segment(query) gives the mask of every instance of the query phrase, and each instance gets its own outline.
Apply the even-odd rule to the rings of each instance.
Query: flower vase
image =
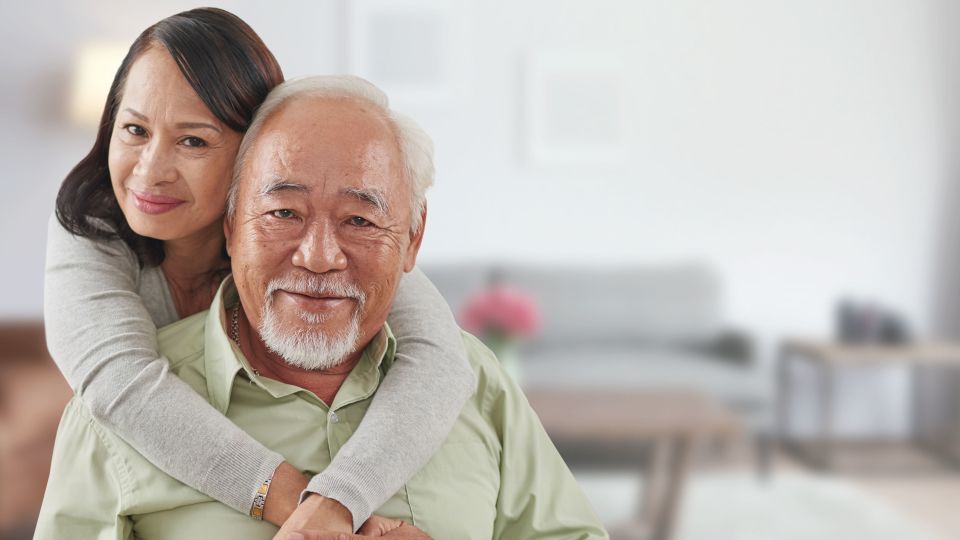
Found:
[[[496,356],[504,370],[513,380],[517,384],[522,386],[522,366],[519,347],[516,341],[507,339],[495,339],[490,344],[490,348]]]

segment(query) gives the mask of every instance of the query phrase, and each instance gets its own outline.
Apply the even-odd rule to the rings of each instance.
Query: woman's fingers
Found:
[[[351,540],[364,537],[357,535],[339,532],[320,531],[312,530],[302,530],[289,533],[287,536],[287,540]]]
[[[404,522],[398,519],[392,519],[373,515],[358,529],[358,534],[371,537],[383,536],[391,531],[403,526]]]
[[[286,540],[352,540],[368,538],[375,536],[380,536],[386,538],[392,538],[412,540],[432,540],[427,534],[412,525],[399,520],[387,520],[390,521],[399,521],[399,525],[389,530],[383,534],[375,534],[378,532],[372,530],[373,534],[367,534],[361,535],[338,532],[311,530],[300,530],[292,532],[287,535]]]

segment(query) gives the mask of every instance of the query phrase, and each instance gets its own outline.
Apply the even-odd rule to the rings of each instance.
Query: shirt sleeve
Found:
[[[103,434],[80,403],[75,398],[67,405],[58,430],[49,477],[34,536],[34,540],[55,540],[67,538],[102,540],[126,540],[132,537],[132,522],[123,514],[122,501],[131,494],[124,491],[130,488],[129,477],[123,476],[122,463],[102,438]]]
[[[425,275],[416,268],[401,280],[388,322],[397,340],[396,359],[383,381],[358,429],[336,455],[329,467],[311,480],[306,490],[337,500],[352,512],[355,531],[430,459],[448,435],[467,400],[476,389],[476,375],[468,360],[461,332],[445,300]]]
[[[500,485],[493,539],[510,539],[519,538],[545,540],[551,539],[580,540],[608,539],[608,535],[595,514],[589,502],[546,433],[536,414],[517,385],[503,370],[498,362],[494,359],[486,364],[478,392],[483,392],[486,413],[496,428],[501,442]],[[471,337],[476,346],[492,357],[492,353],[475,339]]]
[[[49,222],[44,293],[44,317],[48,349],[63,374],[93,416],[167,474],[241,512],[248,513],[257,490],[284,459],[242,431],[169,370],[169,361],[157,353],[156,327],[144,302],[161,302],[158,298],[141,298],[136,284],[140,269],[134,254],[121,242],[100,242],[72,235],[53,217]]]

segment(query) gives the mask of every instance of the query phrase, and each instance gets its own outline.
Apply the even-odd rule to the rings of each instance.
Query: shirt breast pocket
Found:
[[[406,489],[414,524],[435,538],[488,539],[492,537],[500,482],[499,462],[496,454],[482,442],[446,442],[427,464],[407,483]]]

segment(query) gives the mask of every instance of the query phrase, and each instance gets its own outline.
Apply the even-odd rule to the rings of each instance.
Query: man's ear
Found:
[[[421,246],[426,223],[427,211],[426,203],[425,202],[421,215],[421,224],[417,232],[410,232],[410,241],[405,258],[404,265],[404,272],[409,272],[415,267],[417,255]]]

